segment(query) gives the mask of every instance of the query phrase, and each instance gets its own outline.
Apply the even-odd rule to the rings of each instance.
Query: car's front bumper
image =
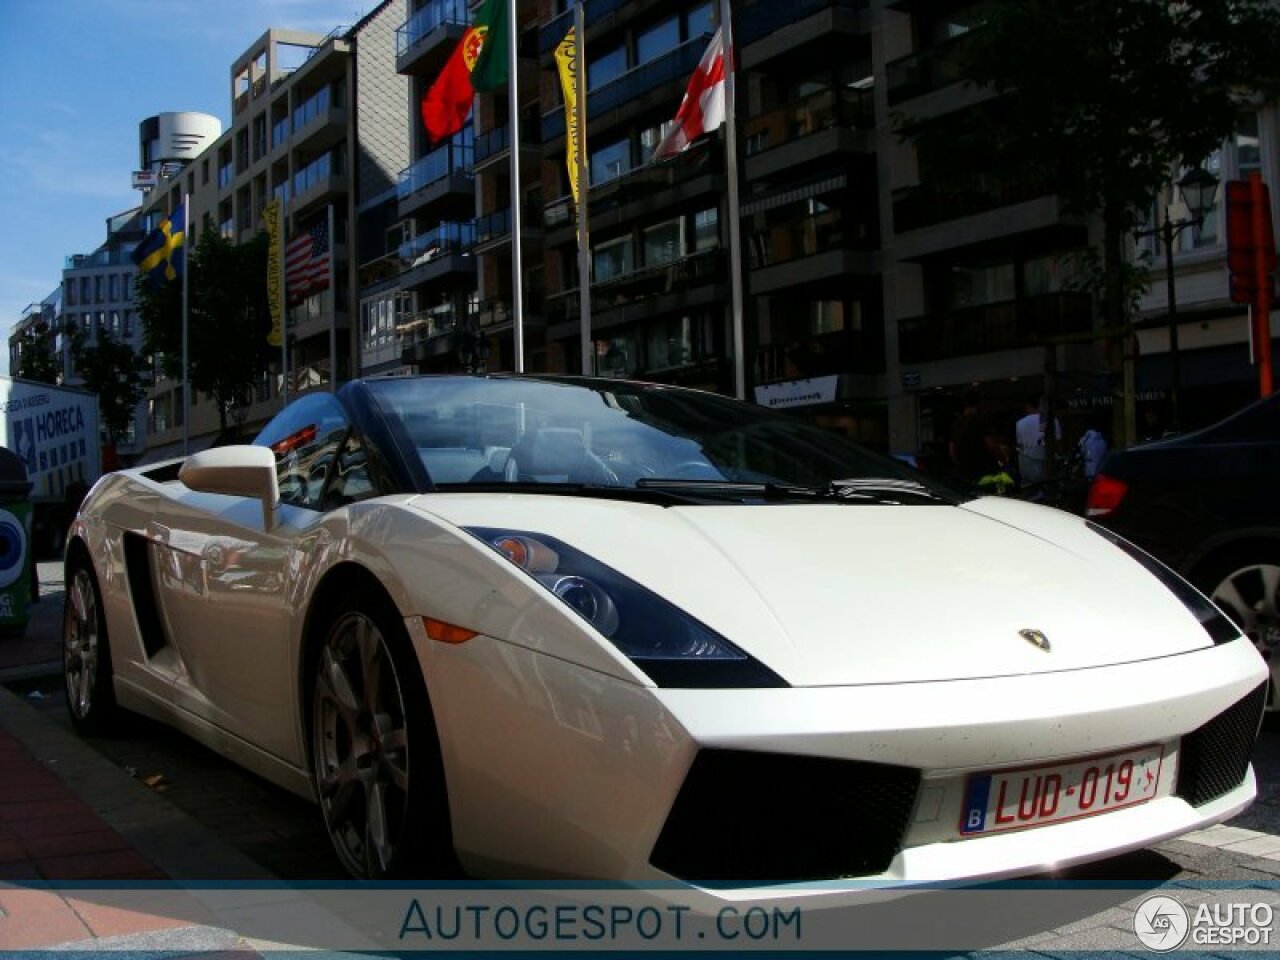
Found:
[[[1251,802],[1256,790],[1251,768],[1210,799],[1194,805],[1178,794],[1182,739],[1246,698],[1266,680],[1265,668],[1248,642],[1237,642],[1173,657],[1097,669],[1001,678],[876,686],[747,690],[681,690],[640,687],[504,642],[480,636],[460,647],[443,647],[415,634],[441,734],[456,847],[465,866],[478,876],[539,877],[664,882],[673,875],[654,865],[654,852],[698,753],[710,751],[835,760],[919,771],[919,779],[890,859],[871,873],[854,865],[831,876],[855,875],[861,883],[909,884],[1027,874],[1119,853],[1226,819]],[[959,830],[968,775],[1096,755],[1156,743],[1165,750],[1155,798],[1139,806],[1014,832],[961,838]],[[813,815],[811,798],[821,798],[830,818],[833,801],[818,784],[805,784],[778,816],[745,828],[730,793],[704,809],[708,835],[733,823],[734,843],[745,845]],[[754,881],[718,886],[716,895],[730,899],[829,892],[825,884],[760,884]],[[847,821],[830,820],[832,844],[865,829],[854,806]],[[760,780],[756,792],[788,796],[788,783]],[[683,879],[723,881],[701,873]],[[735,795],[750,803],[750,786]],[[1242,735],[1251,743],[1256,723]]]

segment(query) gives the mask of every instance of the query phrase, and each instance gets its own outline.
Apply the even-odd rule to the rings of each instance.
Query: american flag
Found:
[[[327,222],[319,221],[289,242],[285,251],[285,279],[290,301],[297,302],[307,295],[327,288],[329,283],[330,253]]]

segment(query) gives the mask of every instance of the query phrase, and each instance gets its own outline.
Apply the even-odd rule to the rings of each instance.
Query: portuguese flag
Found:
[[[462,129],[470,112],[475,92],[492,90],[507,83],[508,74],[507,63],[509,35],[508,0],[485,0],[473,13],[472,22],[440,74],[423,97],[421,108],[423,120],[433,145]]]

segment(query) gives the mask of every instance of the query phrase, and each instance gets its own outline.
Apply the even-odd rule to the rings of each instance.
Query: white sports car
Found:
[[[1011,499],[960,497],[899,464],[784,415],[709,394],[643,383],[523,376],[372,378],[298,399],[267,425],[253,445],[214,448],[178,462],[111,474],[96,484],[73,523],[66,555],[65,677],[73,720],[86,731],[106,723],[118,706],[163,720],[274,782],[318,801],[339,859],[356,878],[451,875],[706,883],[744,895],[828,877],[903,883],[1016,875],[1111,855],[1219,821],[1241,811],[1256,794],[1250,759],[1269,675],[1254,647],[1210,602],[1146,554],[1079,517]]]

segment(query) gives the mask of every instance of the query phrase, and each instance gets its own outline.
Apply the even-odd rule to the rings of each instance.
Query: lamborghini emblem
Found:
[[[1038,630],[1027,628],[1018,631],[1019,635],[1025,640],[1043,651],[1048,652],[1051,650],[1050,641],[1044,633]]]

